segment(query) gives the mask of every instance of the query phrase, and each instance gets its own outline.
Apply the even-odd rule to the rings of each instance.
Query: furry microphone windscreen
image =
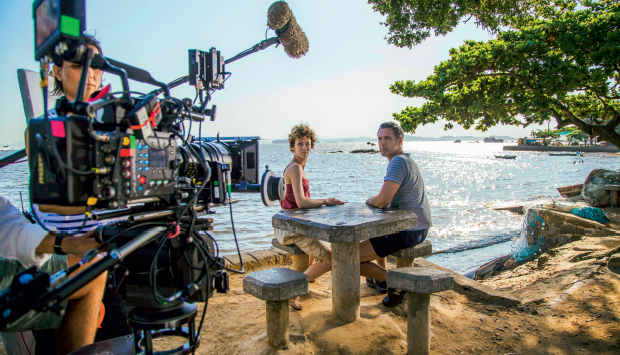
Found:
[[[277,1],[270,6],[268,10],[268,26],[274,30],[278,30],[285,26],[289,21],[288,29],[283,33],[278,35],[281,41],[285,51],[290,58],[299,58],[307,53],[309,48],[309,43],[305,34],[298,24],[288,5],[285,1]]]

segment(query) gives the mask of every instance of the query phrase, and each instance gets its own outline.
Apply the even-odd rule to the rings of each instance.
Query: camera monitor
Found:
[[[79,1],[71,0],[38,0],[33,3],[33,11],[35,27],[35,60],[39,60],[46,55],[53,55],[55,46],[61,42],[66,41],[64,50],[71,49],[77,42],[80,36],[85,29],[85,5],[84,0]]]

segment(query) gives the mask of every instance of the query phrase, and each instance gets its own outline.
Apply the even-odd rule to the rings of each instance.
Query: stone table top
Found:
[[[385,209],[374,208],[364,203],[347,203],[343,205],[325,206],[319,208],[283,210],[272,217],[272,227],[296,233],[332,243],[343,243],[358,242],[375,237],[382,236],[417,227],[417,216],[412,212],[407,210]]]

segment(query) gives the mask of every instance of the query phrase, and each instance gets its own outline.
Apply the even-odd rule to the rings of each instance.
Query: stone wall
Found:
[[[269,266],[275,266],[290,263],[292,262],[291,255],[278,249],[271,247],[270,249],[264,250],[260,250],[241,254],[241,260],[243,261],[245,270],[250,271]],[[223,257],[227,267],[239,270],[241,269],[240,260],[238,254],[228,255]]]
[[[534,208],[530,211],[542,219],[543,223],[537,219],[535,225],[535,230],[532,232],[528,231],[527,236],[528,245],[531,246],[537,244],[542,237],[540,246],[541,252],[545,252],[551,249],[580,239],[585,235],[601,235],[606,234],[605,229],[603,224],[579,217],[575,215],[545,208]]]

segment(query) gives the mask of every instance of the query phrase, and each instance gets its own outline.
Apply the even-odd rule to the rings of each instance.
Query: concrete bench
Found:
[[[245,292],[266,302],[267,338],[270,344],[277,348],[285,347],[289,341],[289,308],[288,301],[290,298],[297,297],[308,294],[309,290],[309,280],[307,275],[287,268],[271,268],[249,273],[243,280],[243,288]]]
[[[272,241],[272,245],[276,248],[284,251],[290,254],[292,258],[292,269],[302,273],[308,269],[309,265],[309,258],[307,254],[297,246],[293,244],[289,245],[281,245],[275,237]]]
[[[618,207],[618,191],[620,191],[620,185],[605,185],[605,190],[610,191],[610,206],[613,207]]]
[[[413,267],[414,263],[414,259],[417,257],[424,257],[432,255],[432,245],[430,241],[426,240],[421,243],[411,248],[401,250],[391,255],[396,256],[396,268]]]
[[[454,288],[454,280],[452,275],[448,272],[436,269],[416,267],[407,267],[388,270],[387,275],[387,283],[389,287],[408,291],[407,298],[408,305],[407,312],[407,342],[409,355],[428,355],[430,352],[430,294],[446,290],[450,290]]]

